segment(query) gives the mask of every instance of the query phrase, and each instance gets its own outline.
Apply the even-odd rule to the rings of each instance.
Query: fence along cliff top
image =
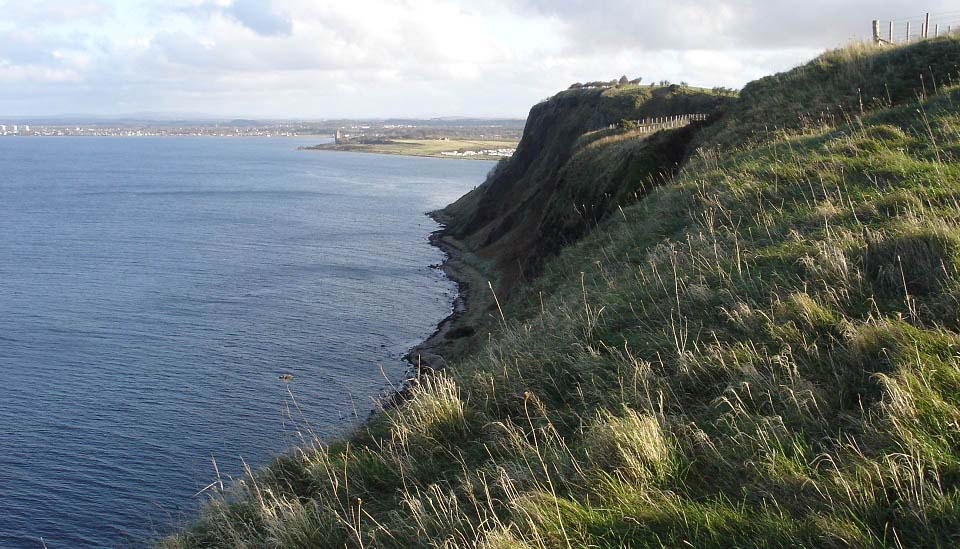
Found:
[[[887,44],[904,43],[919,39],[923,39],[960,31],[960,11],[954,11],[937,14],[928,13],[915,17],[889,20],[872,20],[872,31],[873,41],[878,44]]]

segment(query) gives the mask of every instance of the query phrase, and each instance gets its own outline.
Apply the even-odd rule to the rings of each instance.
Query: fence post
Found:
[[[928,38],[929,36],[929,32],[930,14],[926,12],[924,26],[923,38]]]
[[[874,44],[878,45],[881,43],[880,26],[880,20],[872,20],[872,30],[873,40]]]
[[[910,40],[911,23],[908,21],[906,24],[906,42],[909,42]]]
[[[893,34],[893,21],[889,21],[888,37],[888,41],[892,44],[894,39]]]
[[[935,37],[938,37],[939,35],[939,24],[935,24]]]

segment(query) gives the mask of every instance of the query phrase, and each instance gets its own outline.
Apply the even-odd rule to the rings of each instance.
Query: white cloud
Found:
[[[243,25],[257,33],[264,36],[289,35],[292,30],[292,21],[288,15],[276,9],[270,0],[236,0],[224,9],[224,13],[235,19]]]
[[[920,7],[914,0],[807,0],[803,2],[787,0],[605,0],[601,2],[584,0],[514,0],[519,8],[534,16],[550,15],[562,22],[568,39],[581,51],[596,51],[638,46],[646,50],[713,49],[827,48],[843,44],[853,39],[869,36],[871,20],[919,16],[925,11],[936,13],[956,12],[956,3],[949,0],[929,0]]]
[[[0,3],[0,21],[6,20],[21,23],[54,23],[101,20],[113,15],[113,7],[105,1],[94,0],[8,0]]]
[[[0,113],[111,112],[161,110],[205,112],[227,116],[335,117],[340,116],[523,115],[531,104],[573,82],[612,78],[623,74],[706,85],[739,86],[753,78],[791,66],[822,50],[868,34],[870,18],[909,15],[915,10],[906,0],[833,2],[814,0],[801,4],[779,0],[604,0],[446,0],[145,0],[49,0],[0,2],[0,79],[19,85],[0,88]],[[948,11],[947,0],[932,0],[934,7]]]

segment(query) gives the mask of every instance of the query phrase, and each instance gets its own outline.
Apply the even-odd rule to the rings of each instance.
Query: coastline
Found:
[[[453,311],[440,321],[432,334],[409,350],[403,357],[410,365],[410,373],[397,390],[389,393],[383,400],[384,408],[392,408],[408,398],[410,389],[424,377],[446,368],[450,360],[465,353],[469,349],[476,334],[473,326],[487,308],[483,293],[476,291],[486,283],[487,278],[478,267],[467,259],[462,245],[448,234],[446,225],[440,218],[440,212],[429,212],[428,216],[442,226],[429,235],[430,244],[440,249],[444,254],[444,259],[438,266],[450,280],[456,284],[457,290],[452,305]]]

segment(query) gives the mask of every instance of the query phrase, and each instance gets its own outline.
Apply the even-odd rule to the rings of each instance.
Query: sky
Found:
[[[609,80],[618,76],[738,88],[755,78],[795,66],[827,49],[870,37],[870,20],[916,17],[922,8],[938,14],[958,11],[951,0],[927,0],[921,9],[911,0],[417,0],[0,0],[0,116],[99,115],[162,113],[226,117],[307,119],[445,116],[524,117],[532,104],[578,81]]]

